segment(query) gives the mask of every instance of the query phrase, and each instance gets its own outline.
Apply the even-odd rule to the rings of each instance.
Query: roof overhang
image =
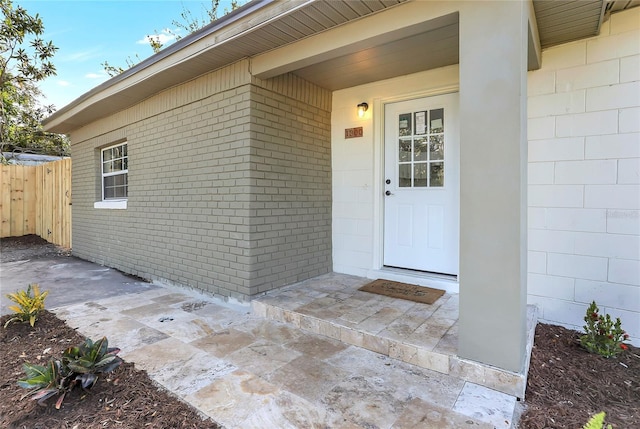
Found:
[[[285,1],[271,0],[254,0],[198,31],[182,39],[115,77],[84,94],[43,121],[44,128],[51,132],[68,133],[86,124],[135,104],[161,91],[237,61],[263,53],[403,3],[408,0],[356,0],[352,1],[300,0]]]
[[[52,132],[68,133],[91,122],[129,107],[161,91],[245,58],[251,58],[253,74],[261,78],[267,78],[290,71],[327,89],[335,90],[400,75],[458,63],[458,18],[454,2],[433,2],[434,17],[396,27],[388,24],[390,15],[403,13],[404,4],[409,9],[414,2],[403,0],[353,0],[348,2],[321,0],[254,0],[197,32],[184,38],[121,74],[103,83],[56,112],[43,122],[45,129]],[[603,0],[580,0],[572,1],[532,0],[530,10],[529,43],[529,69],[540,67],[540,49],[578,38],[597,35],[608,3]],[[426,56],[415,55],[416,49],[428,45],[434,54]],[[303,44],[310,49],[299,49]]]

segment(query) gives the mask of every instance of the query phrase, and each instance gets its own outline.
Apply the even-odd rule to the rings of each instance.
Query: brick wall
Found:
[[[251,176],[254,183],[250,217],[253,261],[251,293],[254,294],[330,272],[332,267],[331,254],[331,92],[315,86],[291,75],[265,81],[256,80],[252,92],[252,161]]]
[[[330,191],[329,176],[315,180],[331,166],[324,137],[328,132],[327,113],[306,105],[305,97],[290,97],[286,95],[301,84],[293,79],[279,78],[277,86],[267,80],[260,89],[252,84],[247,62],[243,61],[165,91],[126,110],[100,120],[72,133],[72,152],[77,165],[73,178],[73,213],[74,255],[145,278],[203,290],[244,301],[252,294],[326,271],[330,264],[330,237],[326,195]],[[123,140],[128,141],[129,161],[129,196],[126,210],[95,209],[93,203],[100,200],[100,149]],[[265,206],[259,213],[259,202]]]
[[[634,343],[640,343],[640,30],[640,7],[613,15],[604,23],[600,36],[555,47],[543,51],[542,69],[529,73],[529,277],[528,284],[529,302],[539,305],[543,320],[581,329],[586,308],[595,299],[602,310],[622,319],[624,328],[633,336]]]

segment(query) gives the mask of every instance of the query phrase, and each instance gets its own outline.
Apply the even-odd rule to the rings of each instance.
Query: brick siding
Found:
[[[251,82],[247,62],[243,61],[161,93],[124,111],[95,122],[72,134],[72,150],[75,164],[73,180],[73,230],[75,255],[148,279],[204,290],[216,295],[244,300],[257,293],[330,270],[330,207],[329,112],[300,99],[277,93],[268,80],[259,87]],[[95,209],[92,204],[100,199],[100,149],[123,140],[128,141],[129,163],[129,196],[126,210]],[[301,83],[294,77],[278,78],[280,92],[286,94]],[[313,94],[324,93],[319,87]]]
[[[252,163],[251,176],[255,184],[252,195],[250,223],[252,227],[252,255],[256,258],[252,267],[252,282],[251,295],[326,273],[331,270],[331,186],[330,93],[308,86],[298,93],[306,99],[298,100],[274,91],[272,85],[258,86],[263,83],[258,81],[252,92]],[[321,96],[317,108],[310,103],[317,95]]]

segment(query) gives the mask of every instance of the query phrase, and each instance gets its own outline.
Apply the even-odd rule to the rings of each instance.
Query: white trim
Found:
[[[128,168],[123,169],[118,171],[107,173],[104,172],[104,154],[106,151],[116,147],[123,146],[127,147],[127,155],[120,158],[122,159],[126,159],[128,165],[128,140],[123,141],[107,147],[102,148],[100,151],[101,191],[101,197],[104,203],[112,199],[105,199],[104,192],[105,194],[105,177],[111,177],[121,175],[126,175],[128,180]],[[117,208],[123,208],[121,207],[114,207]],[[126,197],[122,199],[126,200]],[[97,208],[94,204],[94,208]],[[108,208],[113,208],[111,207],[105,207]],[[128,197],[128,191],[127,194]]]
[[[373,220],[374,224],[373,239],[373,269],[377,270],[383,268],[383,239],[384,233],[383,229],[384,221],[384,204],[382,196],[383,191],[384,159],[384,109],[387,102],[385,99],[377,98],[374,100],[373,121],[374,137],[373,141],[374,149],[374,181]]]
[[[127,209],[127,200],[106,200],[104,201],[100,201],[94,202],[94,208],[97,209]]]

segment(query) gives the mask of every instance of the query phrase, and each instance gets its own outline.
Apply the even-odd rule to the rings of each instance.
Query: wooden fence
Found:
[[[71,186],[72,164],[71,158],[61,160],[35,166],[11,165],[0,165],[0,238],[35,234],[54,244],[68,248],[72,247],[71,234]]]

